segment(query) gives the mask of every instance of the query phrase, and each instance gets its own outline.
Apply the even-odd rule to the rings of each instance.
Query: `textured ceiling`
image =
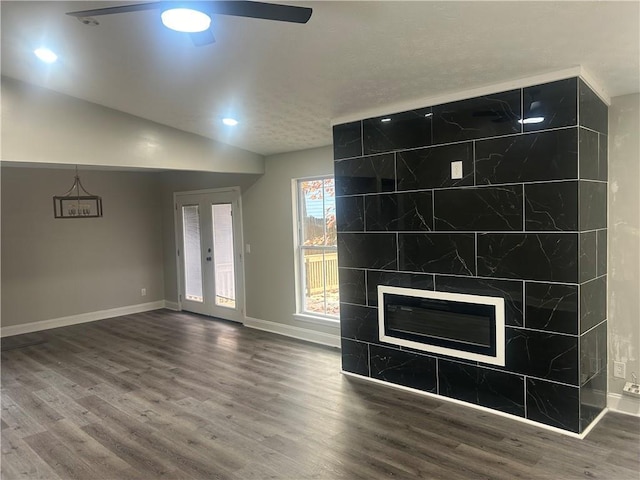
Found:
[[[640,2],[480,2],[296,2],[314,8],[310,22],[304,25],[222,16],[214,18],[216,44],[195,48],[186,36],[164,29],[154,11],[100,17],[100,26],[85,26],[64,12],[136,2],[1,2],[2,74],[266,155],[331,144],[330,120],[386,105],[431,97],[581,65],[597,79],[611,97],[640,91]],[[41,64],[30,52],[41,44],[47,44],[61,56],[53,66]],[[242,122],[234,129],[222,126],[218,119],[229,114]]]

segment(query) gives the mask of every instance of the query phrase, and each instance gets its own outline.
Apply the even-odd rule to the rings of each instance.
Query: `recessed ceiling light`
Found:
[[[196,10],[185,8],[175,8],[163,11],[161,15],[162,23],[168,28],[179,32],[194,33],[205,31],[209,28],[212,19],[206,14]]]
[[[521,124],[534,124],[543,122],[545,118],[543,117],[528,117],[528,118],[517,120]]]
[[[384,123],[392,121],[391,120],[391,118],[385,118],[381,119],[381,122],[385,122]]]
[[[46,63],[52,63],[56,61],[58,57],[54,52],[47,48],[42,47],[35,50],[34,49],[34,54],[42,61]]]
[[[230,118],[223,118],[222,121],[224,125],[231,126],[235,126],[239,123],[236,119]]]

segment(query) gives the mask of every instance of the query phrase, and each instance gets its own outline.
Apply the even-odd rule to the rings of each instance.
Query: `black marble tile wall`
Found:
[[[438,362],[439,383],[440,387],[439,394],[519,416],[524,418],[524,377],[522,376],[441,359]]]
[[[432,144],[432,112],[430,107],[369,119],[362,121],[364,155],[418,147]]]
[[[362,122],[358,121],[355,122],[334,127],[333,132],[334,155],[334,159],[340,159],[362,156]]]
[[[457,274],[462,275],[475,275],[475,235],[471,233],[456,233],[452,234],[440,233],[426,233],[422,234],[400,233],[398,242],[399,248],[399,270],[403,271]]]
[[[458,144],[419,149],[397,153],[396,171],[397,177],[397,191],[439,188],[470,185],[474,185],[474,177],[473,142],[467,142]],[[451,179],[450,164],[454,161],[462,161],[463,175],[462,179]]]
[[[377,321],[378,309],[364,306],[341,303],[341,321],[343,314],[348,320],[341,323],[341,337],[364,342],[376,343],[378,340],[378,326]]]
[[[533,183],[524,185],[526,226],[524,230],[531,231],[577,231],[578,211],[578,181],[562,181],[558,182]]]
[[[580,389],[580,432],[589,426],[594,419],[606,408],[607,402],[607,369],[605,368],[599,372],[588,380]]]
[[[582,386],[607,367],[607,322],[603,321],[598,325],[587,332],[580,337],[580,385]]]
[[[500,297],[504,298],[505,302],[505,324],[515,326],[524,326],[523,301],[523,282],[514,280],[499,280],[484,278],[435,275],[435,290],[445,292],[449,292],[487,296]]]
[[[607,228],[607,184],[603,182],[579,181],[579,201],[580,205],[579,218],[579,225],[581,231]]]
[[[527,381],[526,390],[527,419],[573,432],[580,432],[580,388],[563,384],[545,381],[529,377]]]
[[[608,136],[608,107],[586,83],[582,79],[578,79],[579,89],[579,123],[580,125]]]
[[[580,156],[579,165],[580,179],[600,180],[599,155],[600,155],[599,146],[599,133],[595,131],[584,128],[579,128],[579,142]]]
[[[523,119],[542,119],[535,123],[524,123],[522,129],[527,132],[577,125],[577,93],[578,83],[576,77],[545,84],[528,87],[523,89]]]
[[[366,281],[366,271],[362,269],[339,268],[339,288],[340,302],[361,305],[366,305],[367,294]]]
[[[369,344],[350,340],[342,337],[341,345],[342,369],[345,371],[365,376],[369,376]]]
[[[505,336],[506,340],[506,362],[505,369],[509,371],[524,374],[529,376],[578,386],[578,364],[577,360],[578,348],[578,338],[574,336],[557,334],[526,329],[507,327]]]
[[[394,154],[384,154],[376,156],[362,157],[347,159],[335,162],[334,168],[335,174],[335,191],[337,196],[344,195],[362,194],[371,193],[390,192],[395,190],[396,175],[395,174],[395,158]]]
[[[602,276],[584,283],[580,285],[580,333],[584,333],[601,322],[606,319],[606,276]]]
[[[515,278],[533,280],[576,283],[578,276],[578,234],[568,233],[480,233],[477,238],[477,255],[478,275],[488,277]]]
[[[597,230],[596,244],[596,258],[597,256],[596,264],[596,275],[599,276],[605,275],[607,272],[607,229],[603,229],[598,231]]]
[[[578,285],[535,282],[525,282],[525,314],[528,328],[536,330],[577,335],[579,331],[578,312]]]
[[[476,184],[496,184],[529,182],[574,179],[578,178],[578,158],[577,127],[568,127],[563,129],[507,136],[485,140],[475,141],[475,168]]]
[[[396,193],[366,196],[364,200],[365,210],[365,231],[429,231],[433,229],[433,193],[429,191],[421,191],[419,192]]]
[[[573,432],[583,432],[606,406],[607,156],[607,107],[580,78],[573,78],[334,126],[334,138],[343,365],[345,371],[480,405]],[[505,299],[506,366],[489,365],[387,344],[379,341],[377,287],[383,285],[501,297]],[[462,176],[452,179],[452,161],[462,164]]]
[[[597,231],[590,231],[579,234],[579,281],[584,282],[588,281],[596,277],[597,271]]]
[[[341,213],[337,220],[337,225],[338,231],[345,232],[364,231],[365,213],[364,207],[365,201],[364,196],[353,196],[351,197],[340,197],[336,198],[336,209],[340,211]]]
[[[433,290],[434,282],[433,275],[427,274],[416,274],[401,272],[393,272],[369,270],[366,277],[367,285],[367,304],[371,306],[377,306],[378,302],[378,294],[377,289],[378,285],[394,286],[424,290]]]
[[[512,134],[521,132],[521,90],[513,90],[507,92],[439,105],[433,107],[433,143],[437,144],[454,142],[466,140]]]
[[[393,270],[397,270],[397,249],[396,234],[392,233],[365,233],[361,234],[353,233],[339,233],[337,243],[337,248],[339,259],[339,266],[343,267],[385,269]]]
[[[436,366],[436,359],[430,356],[417,354],[394,348],[384,347],[377,345],[370,345],[370,357],[371,377],[392,383],[428,392],[435,393],[437,387]]]
[[[599,133],[599,145],[598,168],[598,179],[602,181],[608,181],[608,139],[607,134]]]
[[[522,207],[523,195],[521,185],[513,186],[508,185],[497,187],[479,187],[436,190],[434,194],[434,209],[435,230],[451,231],[522,231],[523,219],[523,211]]]

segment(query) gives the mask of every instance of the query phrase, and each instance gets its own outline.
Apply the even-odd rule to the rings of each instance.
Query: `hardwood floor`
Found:
[[[609,413],[583,441],[465,407],[359,381],[341,375],[339,351],[198,316],[161,310],[4,339],[2,343],[2,479],[47,479],[329,479],[423,478],[446,479],[639,479],[640,466],[640,418]]]

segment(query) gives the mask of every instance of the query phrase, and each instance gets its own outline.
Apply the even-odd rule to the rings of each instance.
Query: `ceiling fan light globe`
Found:
[[[42,61],[46,63],[53,63],[59,58],[56,54],[48,48],[41,47],[34,50],[34,54]]]
[[[197,33],[209,29],[211,22],[211,18],[206,14],[196,10],[184,8],[175,8],[163,11],[161,15],[162,23],[168,28],[176,31],[188,33]]]

